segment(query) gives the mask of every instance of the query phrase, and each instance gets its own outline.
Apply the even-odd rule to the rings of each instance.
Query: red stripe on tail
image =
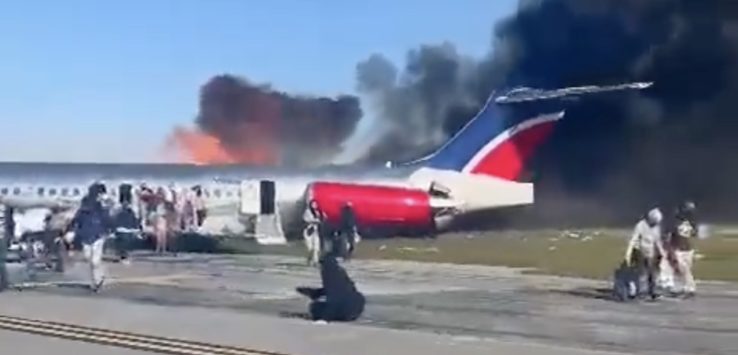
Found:
[[[516,180],[520,178],[525,168],[525,164],[539,146],[543,144],[553,131],[555,121],[550,121],[528,128],[517,133],[494,148],[481,159],[471,171],[471,173],[495,176],[503,179],[512,180]]]

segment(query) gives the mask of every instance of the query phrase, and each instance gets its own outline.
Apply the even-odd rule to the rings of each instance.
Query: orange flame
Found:
[[[204,165],[213,164],[233,164],[238,163],[258,165],[274,165],[277,160],[274,149],[268,145],[263,140],[255,139],[244,139],[242,146],[234,147],[228,147],[223,144],[221,140],[216,137],[196,129],[191,129],[180,127],[176,127],[167,141],[167,148],[175,150],[179,158],[185,162]],[[244,144],[249,141],[251,144]]]
[[[224,148],[219,139],[205,133],[181,127],[176,127],[168,141],[168,146],[175,149],[186,162],[200,164],[229,164],[237,162]]]

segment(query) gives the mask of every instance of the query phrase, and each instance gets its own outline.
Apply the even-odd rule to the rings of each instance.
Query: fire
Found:
[[[259,165],[274,165],[277,161],[275,150],[262,139],[255,135],[244,135],[238,146],[226,146],[219,138],[197,129],[190,129],[182,127],[176,127],[167,141],[167,148],[175,150],[179,158],[189,163],[208,165],[209,164],[233,164],[237,163]]]
[[[219,139],[206,133],[177,126],[168,141],[168,146],[176,150],[183,159],[190,163],[203,164],[229,164],[237,162],[222,145]]]

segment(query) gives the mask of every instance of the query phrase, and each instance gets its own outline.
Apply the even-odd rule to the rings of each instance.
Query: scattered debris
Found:
[[[573,239],[584,241],[589,241],[593,239],[593,238],[601,235],[603,233],[600,231],[594,231],[589,234],[585,232],[579,231],[577,232],[565,230],[565,231],[561,232],[560,237],[568,238]]]
[[[561,237],[563,237],[575,239],[579,239],[580,238],[580,234],[578,233],[568,231],[564,231],[563,233],[562,231]]]
[[[436,247],[423,248],[407,247],[402,247],[397,249],[398,251],[405,252],[410,252],[421,253],[426,252],[437,253],[441,251]]]
[[[547,249],[550,251],[554,251],[558,248],[555,246],[551,246]]]

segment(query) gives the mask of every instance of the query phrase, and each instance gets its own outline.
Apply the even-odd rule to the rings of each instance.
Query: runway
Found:
[[[135,254],[133,265],[107,264],[112,278],[100,293],[94,294],[79,286],[87,274],[86,264],[75,264],[61,279],[58,274],[41,273],[35,286],[0,294],[0,315],[28,318],[190,340],[290,354],[371,354],[384,353],[427,354],[487,354],[492,353],[539,354],[584,354],[617,353],[683,354],[699,353],[722,354],[738,353],[738,286],[731,284],[701,283],[699,297],[690,301],[666,299],[658,302],[616,303],[607,298],[606,282],[525,274],[509,268],[391,261],[355,260],[346,264],[347,270],[368,300],[364,318],[352,324],[315,324],[299,317],[308,304],[293,289],[298,286],[319,284],[318,270],[305,266],[302,258],[271,255],[203,255],[187,254],[159,257],[148,254]],[[13,344],[30,335],[19,335],[16,341],[9,332],[1,331],[0,337]],[[69,345],[69,354],[86,353],[72,348],[82,345]],[[13,272],[18,281],[25,278],[21,269]]]

